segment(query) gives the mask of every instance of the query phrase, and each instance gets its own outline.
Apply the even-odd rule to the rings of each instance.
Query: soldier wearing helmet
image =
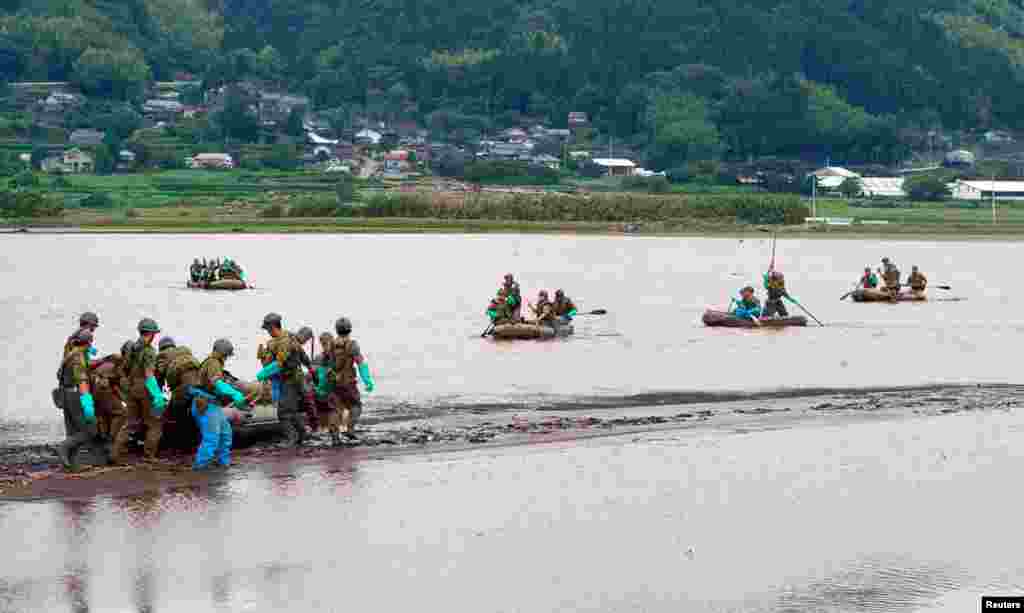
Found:
[[[167,403],[156,377],[157,350],[153,345],[156,336],[161,331],[158,325],[152,318],[144,318],[138,323],[139,338],[132,346],[125,366],[127,373],[128,385],[126,390],[127,422],[115,435],[112,453],[112,462],[122,464],[131,434],[145,429],[144,457],[146,461],[155,461],[156,459],[163,428],[162,416]]]
[[[94,334],[99,326],[99,318],[94,312],[84,312],[79,319],[79,327],[76,332],[69,336],[64,346],[64,354],[65,356],[73,349],[74,345],[72,340],[77,332],[81,330],[88,330]],[[90,344],[88,357],[93,358],[96,354],[96,350]]]
[[[894,297],[899,293],[900,288],[901,274],[895,263],[891,261],[887,256],[882,259],[882,269],[880,270],[884,284],[884,290],[889,293]]]
[[[155,372],[158,383],[162,389],[165,385],[171,393],[171,398],[169,408],[175,418],[180,418],[188,415],[188,409],[192,401],[191,389],[199,383],[199,372],[200,364],[189,347],[177,344],[173,338],[166,336],[159,341],[159,351],[157,355]]]
[[[537,304],[530,307],[533,312],[537,322],[540,324],[554,327],[556,323],[554,312],[554,304],[550,301],[547,289],[538,291]]]
[[[793,301],[788,293],[785,283],[785,278],[782,272],[771,269],[764,274],[764,287],[767,291],[767,295],[763,312],[763,317],[788,317],[788,312],[783,300]]]
[[[744,319],[754,319],[760,317],[762,311],[760,302],[756,296],[754,287],[748,285],[740,290],[740,295],[738,299],[734,299],[734,306],[731,312],[737,317]]]
[[[911,272],[905,284],[909,286],[914,293],[922,294],[926,291],[927,285],[927,279],[925,275],[921,273],[918,266],[914,265],[911,270]]]
[[[497,293],[496,297],[492,299],[487,308],[486,313],[494,324],[499,324],[506,323],[512,320],[513,316],[513,309],[509,306],[506,292],[504,288],[500,288]]]
[[[189,269],[190,279],[192,283],[198,283],[203,280],[204,268],[200,262],[199,258],[195,258],[192,264]]]
[[[232,426],[223,409],[224,398],[228,399],[236,408],[245,409],[248,404],[243,394],[227,382],[224,370],[225,361],[234,354],[234,346],[228,339],[222,338],[215,341],[210,355],[203,361],[198,370],[198,383],[193,387],[191,398],[191,413],[200,432],[201,440],[192,468],[199,471],[207,468],[215,461],[221,466],[225,467],[229,465],[233,438]]]
[[[507,273],[504,277],[502,287],[505,293],[506,301],[511,313],[511,317],[513,321],[521,321],[521,316],[522,300],[520,287],[518,282],[516,282],[512,273]]]
[[[64,413],[67,436],[65,440],[56,450],[61,463],[66,470],[73,471],[77,469],[75,458],[78,450],[84,445],[95,446],[100,452],[105,454],[105,450],[98,436],[95,405],[92,393],[93,379],[88,357],[88,349],[93,341],[92,331],[84,327],[71,336],[72,350],[63,358],[58,375],[60,404]]]
[[[325,420],[331,433],[333,444],[340,444],[339,429],[346,438],[356,439],[355,428],[362,411],[362,404],[357,382],[357,372],[368,394],[375,389],[375,384],[358,342],[351,337],[352,323],[347,317],[341,317],[334,323],[337,335],[324,355],[326,371],[318,380],[318,393],[327,395],[328,411]]]
[[[565,295],[562,289],[557,289],[555,293],[554,304],[554,310],[556,317],[558,317],[561,323],[570,323],[577,313],[577,307],[568,296]]]
[[[272,387],[272,396],[278,408],[278,418],[285,425],[287,439],[296,444],[302,444],[305,438],[305,426],[302,419],[302,410],[304,403],[304,382],[303,367],[311,368],[310,361],[298,340],[284,329],[282,318],[278,313],[269,313],[264,318],[261,326],[271,337],[265,348],[258,353],[265,366],[256,374],[259,382],[270,380]]]

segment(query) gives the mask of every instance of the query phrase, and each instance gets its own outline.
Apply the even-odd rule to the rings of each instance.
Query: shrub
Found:
[[[62,209],[60,205],[48,199],[38,192],[14,191],[0,191],[0,217],[9,218],[20,218],[54,216],[59,215]]]
[[[89,195],[80,202],[80,206],[86,208],[103,209],[112,208],[114,203],[112,197],[108,194],[104,192],[96,192]]]
[[[629,191],[645,191],[658,194],[667,193],[672,190],[667,177],[658,175],[659,176],[643,177],[637,176],[623,177],[621,183],[622,189]]]
[[[266,208],[261,212],[262,216],[266,218],[280,218],[284,216],[284,209],[282,205],[275,203]]]
[[[557,171],[542,165],[535,165],[517,161],[476,161],[465,165],[464,176],[467,181],[485,183],[528,184],[540,185],[555,184],[560,180],[560,175]]]
[[[40,186],[40,180],[35,174],[28,170],[25,170],[14,176],[10,181],[11,188],[18,189],[28,189],[35,188]]]
[[[128,208],[125,213],[125,216],[132,219],[141,217],[141,214],[134,208]]]
[[[337,200],[339,204],[343,204],[351,202],[355,199],[355,192],[356,194],[354,179],[349,173],[341,172],[339,175],[336,187]]]
[[[332,203],[309,201],[296,205],[289,208],[288,217],[327,217],[334,216],[338,208],[336,204]]]

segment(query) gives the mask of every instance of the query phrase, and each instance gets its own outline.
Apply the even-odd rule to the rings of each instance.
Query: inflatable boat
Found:
[[[248,289],[248,284],[244,281],[236,279],[224,279],[210,282],[204,281],[196,282],[188,281],[188,288],[206,290],[219,290],[234,291]]]
[[[875,288],[866,288],[854,291],[851,295],[851,299],[855,302],[908,302],[927,301],[927,295],[926,291],[919,291],[906,290],[899,292],[895,298],[889,293],[883,290]]]
[[[575,332],[572,324],[562,324],[556,328],[540,324],[524,322],[525,323],[501,324],[494,327],[493,335],[496,339],[507,340],[526,340],[545,339],[570,336]]]
[[[807,325],[807,319],[802,316],[792,316],[784,318],[758,318],[759,326],[749,319],[739,317],[727,312],[708,309],[703,316],[703,322],[706,326],[713,327],[756,328],[776,328]]]

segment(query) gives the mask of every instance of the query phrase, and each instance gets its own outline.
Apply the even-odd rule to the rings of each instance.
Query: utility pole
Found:
[[[996,225],[997,221],[996,202],[996,197],[994,181],[994,172],[991,177],[990,185],[991,191],[992,220],[993,225]]]
[[[812,218],[817,219],[816,210],[816,187],[817,179],[816,175],[812,174],[811,176],[812,184]]]

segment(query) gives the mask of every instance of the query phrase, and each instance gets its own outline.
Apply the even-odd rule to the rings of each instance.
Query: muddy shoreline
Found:
[[[91,497],[97,494],[126,495],[157,489],[200,486],[242,474],[255,467],[296,471],[308,466],[318,470],[337,462],[368,461],[404,455],[443,453],[474,448],[524,446],[569,442],[586,438],[624,436],[661,430],[708,428],[741,432],[785,428],[797,422],[815,421],[832,425],[859,420],[897,419],[917,415],[939,416],[974,411],[1008,411],[1024,404],[1024,384],[896,387],[861,390],[812,389],[754,393],[697,393],[632,396],[631,403],[596,402],[546,405],[527,410],[515,407],[404,418],[369,419],[360,430],[360,441],[333,448],[326,433],[316,433],[302,449],[289,449],[270,439],[253,439],[248,446],[234,450],[234,464],[230,469],[194,474],[190,469],[191,454],[171,450],[162,453],[160,462],[149,466],[140,462],[124,467],[87,466],[82,472],[70,475],[61,470],[48,446],[35,445],[0,449],[0,501]]]

